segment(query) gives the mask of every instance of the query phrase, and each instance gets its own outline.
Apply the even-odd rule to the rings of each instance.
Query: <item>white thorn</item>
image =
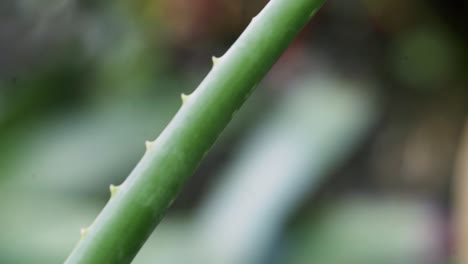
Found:
[[[218,62],[220,58],[218,58],[214,56],[212,56],[212,60],[213,66],[217,66],[216,65]]]
[[[151,148],[154,142],[152,141],[145,141],[146,152],[147,150],[148,152]]]
[[[116,194],[118,192],[119,186],[116,186],[112,184],[109,186],[109,189],[111,194],[111,198],[113,198]]]
[[[190,95],[187,95],[183,93],[181,93],[182,106],[183,105],[189,100]]]
[[[88,228],[81,228],[80,231],[81,238],[87,237],[86,236],[88,233]]]

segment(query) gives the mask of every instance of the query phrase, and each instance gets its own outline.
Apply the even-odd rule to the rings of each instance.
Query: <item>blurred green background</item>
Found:
[[[456,263],[453,182],[467,109],[468,81],[468,5],[466,1],[345,0],[328,2],[292,44],[226,130],[178,198],[166,217],[133,263],[212,263],[231,264],[289,263],[293,264]],[[0,227],[0,263],[62,263],[79,238],[79,229],[90,224],[109,198],[108,185],[122,182],[144,153],[144,141],[156,138],[180,106],[180,93],[192,92],[211,68],[211,55],[221,56],[268,1],[262,0],[132,0],[109,1],[71,0],[1,0],[0,5]]]

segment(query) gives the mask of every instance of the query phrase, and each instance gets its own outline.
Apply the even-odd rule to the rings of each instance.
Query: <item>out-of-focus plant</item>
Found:
[[[111,198],[108,204],[90,227],[82,229],[82,238],[65,263],[130,263],[176,197],[187,178],[191,175],[224,128],[230,121],[235,113],[294,38],[321,6],[325,0],[275,0],[270,2],[252,22],[225,55],[219,58],[213,57],[213,68],[197,89],[190,95],[182,95],[183,106],[168,126],[154,142],[147,142],[147,151],[143,158],[124,183],[120,186],[110,186]]]
[[[402,197],[390,196],[385,198],[368,195],[351,196],[349,194],[337,200],[328,202],[326,206],[316,211],[309,217],[305,217],[293,231],[286,240],[283,249],[286,253],[281,257],[285,259],[279,263],[303,264],[310,263],[332,263],[336,264],[359,263],[365,264],[378,263],[387,263],[391,264],[404,263],[447,263],[440,260],[438,247],[440,243],[436,233],[432,231],[437,229],[438,222],[434,216],[430,202],[409,197]]]

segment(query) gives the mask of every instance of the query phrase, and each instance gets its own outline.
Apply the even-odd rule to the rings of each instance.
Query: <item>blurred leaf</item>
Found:
[[[437,219],[432,207],[426,202],[414,200],[409,197],[405,198],[390,198],[386,199],[368,196],[360,197],[346,197],[333,204],[329,204],[319,217],[306,220],[292,235],[288,253],[282,263],[300,264],[317,263],[340,264],[364,264],[385,263],[390,264],[411,263],[416,264],[439,263],[438,238]]]
[[[163,128],[179,103],[169,101],[165,98],[156,98],[150,101],[132,101],[103,105],[98,108],[83,109],[74,113],[58,115],[29,124],[25,124],[10,134],[6,141],[5,148],[13,151],[0,156],[0,164],[5,164],[0,170],[3,180],[8,180],[11,184],[37,190],[42,189],[58,192],[82,192],[87,193],[91,191],[106,190],[109,183],[119,183],[143,153],[145,140],[153,139]],[[2,158],[9,162],[2,162]]]
[[[11,189],[7,188],[12,186],[3,186],[0,190],[1,194],[0,205],[2,212],[0,219],[0,225],[4,227],[1,233],[0,240],[0,263],[61,263],[65,259],[68,252],[73,246],[80,234],[80,228],[83,227],[83,223],[91,223],[95,215],[99,210],[100,206],[96,203],[91,203],[65,195],[49,194],[45,192],[38,192],[26,190]]]

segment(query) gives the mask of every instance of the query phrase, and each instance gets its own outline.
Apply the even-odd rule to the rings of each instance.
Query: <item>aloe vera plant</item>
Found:
[[[81,238],[65,263],[130,263],[159,222],[180,191],[185,181],[190,177],[214,142],[250,94],[294,38],[326,0],[271,0],[255,18],[228,51],[220,58],[213,57],[213,68],[194,92],[189,95],[182,95],[183,106],[157,139],[146,143],[147,150],[142,159],[121,186],[110,185],[111,198],[106,206],[90,226],[81,230]]]

